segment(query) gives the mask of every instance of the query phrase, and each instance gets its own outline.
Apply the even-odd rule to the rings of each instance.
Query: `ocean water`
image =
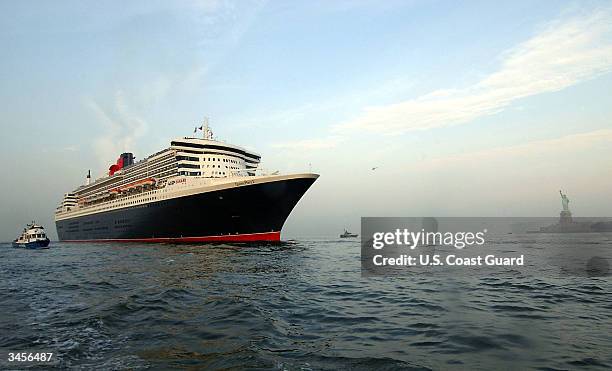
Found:
[[[0,245],[0,350],[46,349],[56,352],[59,367],[77,369],[273,369],[302,370],[372,369],[381,370],[414,369],[608,369],[612,367],[612,279],[605,265],[612,250],[612,234],[569,236],[507,235],[496,240],[492,249],[525,253],[526,267],[469,269],[404,269],[383,277],[361,277],[359,240],[301,239],[275,244],[160,245],[122,244],[65,244],[53,242],[50,250],[30,251]],[[593,272],[593,262],[600,264]]]

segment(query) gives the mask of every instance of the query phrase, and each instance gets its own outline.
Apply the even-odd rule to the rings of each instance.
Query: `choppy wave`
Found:
[[[387,277],[361,277],[358,241],[318,240],[294,240],[283,244],[151,245],[91,244],[55,244],[47,251],[29,251],[0,246],[0,348],[5,350],[48,349],[57,353],[60,367],[78,369],[268,368],[294,370],[344,369],[359,370],[417,370],[458,368],[465,369],[604,369],[612,367],[610,328],[612,324],[612,301],[610,277],[569,274],[584,266],[585,256],[578,256],[582,265],[565,269],[569,244],[558,248],[535,239],[521,240],[513,235],[512,240],[497,242],[499,251],[528,251],[531,265],[524,270],[481,270],[478,274],[440,271],[406,271]],[[588,242],[592,248],[607,248],[610,239]]]

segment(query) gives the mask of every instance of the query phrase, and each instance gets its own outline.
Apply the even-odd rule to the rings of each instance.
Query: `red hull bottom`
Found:
[[[252,233],[250,234],[223,235],[215,236],[190,237],[170,238],[148,238],[126,239],[108,239],[86,240],[65,240],[61,242],[90,243],[101,243],[124,242],[151,243],[189,243],[212,242],[276,242],[280,241],[280,231],[278,232]]]

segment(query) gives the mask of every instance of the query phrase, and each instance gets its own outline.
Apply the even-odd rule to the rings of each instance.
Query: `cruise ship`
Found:
[[[59,241],[78,242],[144,242],[167,243],[280,241],[282,226],[294,207],[317,178],[318,174],[306,173],[282,175],[277,173],[267,174],[259,170],[260,155],[242,147],[215,140],[208,125],[201,125],[202,137],[188,137],[172,140],[169,147],[135,163],[133,153],[123,153],[109,169],[108,174],[92,182],[90,172],[86,178],[85,184],[66,194],[54,213]]]

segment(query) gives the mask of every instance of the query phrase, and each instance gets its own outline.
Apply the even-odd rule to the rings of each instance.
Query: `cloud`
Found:
[[[358,117],[333,127],[336,132],[346,132],[360,129],[387,134],[399,134],[411,131],[444,127],[466,123],[480,117],[497,113],[518,99],[549,92],[555,92],[610,71],[612,67],[612,19],[610,11],[601,10],[591,14],[567,20],[559,20],[549,23],[535,36],[503,54],[500,69],[468,87],[457,89],[440,90],[409,100],[393,104],[366,107]]]
[[[121,152],[130,152],[134,151],[137,139],[141,137],[147,132],[148,124],[130,110],[123,92],[120,90],[115,93],[114,101],[111,106],[106,108],[92,100],[88,101],[88,105],[94,113],[98,121],[104,127],[104,133],[94,140],[94,149],[100,161],[101,170],[105,171],[109,164],[113,163]]]
[[[514,160],[521,159],[525,165],[532,164],[536,157],[553,155],[557,163],[564,156],[575,157],[576,153],[589,153],[599,146],[605,149],[612,149],[612,129],[601,129],[583,133],[573,134],[557,138],[538,140],[520,144],[501,147],[435,158],[411,165],[418,168],[429,169],[439,167],[451,167],[459,169],[465,169],[463,165],[468,164],[472,165],[510,159]]]
[[[267,0],[254,0],[244,3],[239,7],[236,3],[229,1],[219,1],[197,0],[190,3],[188,18],[192,28],[198,36],[198,41],[194,48],[197,61],[184,75],[181,82],[186,89],[195,89],[199,88],[203,79],[213,70],[225,60],[238,45],[254,24],[267,4]]]

